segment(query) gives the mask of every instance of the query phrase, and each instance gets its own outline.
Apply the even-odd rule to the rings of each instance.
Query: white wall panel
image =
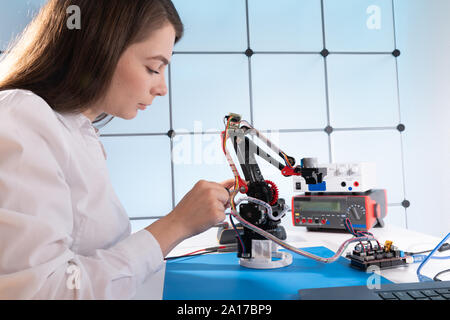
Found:
[[[167,136],[153,137],[140,136],[138,137],[102,137],[101,139],[107,153],[107,162],[112,184],[129,215],[135,217],[164,216],[172,210],[171,166],[170,157],[170,141]]]
[[[273,54],[252,56],[252,77],[253,99],[254,125],[260,129],[268,129],[272,130],[302,128],[323,128],[327,125],[324,66],[323,57],[317,54],[313,55],[308,54],[294,55]]]
[[[272,0],[249,0],[249,22],[250,40],[251,48],[255,51],[311,51],[318,52],[323,49],[321,7],[320,0],[299,1],[297,0],[277,0],[276,3]]]
[[[449,64],[445,54],[449,48],[450,27],[446,13],[450,11],[450,3],[446,0],[263,0],[173,0],[185,25],[185,37],[176,45],[168,79],[170,96],[156,98],[154,104],[132,121],[114,119],[101,133],[120,135],[101,137],[108,154],[108,164],[115,189],[131,217],[161,216],[167,213],[199,179],[222,181],[233,176],[221,152],[218,132],[223,130],[223,116],[231,112],[239,113],[261,130],[285,130],[277,135],[282,149],[298,159],[308,156],[318,157],[320,161],[375,161],[378,166],[379,187],[387,187],[389,202],[397,204],[390,207],[389,223],[434,234],[442,234],[450,228],[446,195],[450,190],[447,166],[450,160],[448,120]],[[37,10],[44,1],[0,1],[0,50],[5,50],[8,42],[23,29]],[[290,183],[265,163],[260,163],[264,175],[278,183],[283,196],[289,198]],[[173,154],[167,133],[171,117],[176,135],[173,140]],[[335,129],[329,138],[323,130],[328,124]],[[401,122],[407,129],[400,134],[395,128]],[[399,205],[405,198],[412,205],[406,209]],[[397,58],[389,53],[398,48],[402,54]],[[325,47],[331,53],[325,57],[318,53]],[[250,46],[254,53],[249,57],[243,53]],[[386,129],[373,131],[373,127]]]

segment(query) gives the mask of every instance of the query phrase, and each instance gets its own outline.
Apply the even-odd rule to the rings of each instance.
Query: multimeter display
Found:
[[[298,203],[298,208],[303,211],[303,210],[308,211],[341,211],[341,203],[336,201],[331,202],[331,201],[302,201]]]
[[[355,230],[367,230],[373,227],[376,223],[380,224],[387,213],[387,205],[386,190],[382,189],[373,189],[364,193],[342,194],[331,193],[319,194],[309,194],[294,196],[292,200],[292,216],[294,226],[304,226],[311,230],[326,229],[339,229],[346,230],[345,221],[348,219]]]

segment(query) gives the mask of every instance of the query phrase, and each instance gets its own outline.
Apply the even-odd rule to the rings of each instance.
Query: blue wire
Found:
[[[418,280],[421,282],[429,281],[433,281],[432,279],[428,277],[421,274],[420,272],[422,268],[432,257],[437,250],[446,242],[449,237],[450,239],[450,233],[448,233],[444,238],[430,253],[423,261],[419,266],[416,273],[417,273]],[[448,257],[440,257],[443,258],[450,258]],[[438,257],[433,257],[436,258],[440,258]]]

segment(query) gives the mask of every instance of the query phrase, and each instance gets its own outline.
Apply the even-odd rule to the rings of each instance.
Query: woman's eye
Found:
[[[147,67],[147,71],[151,74],[158,74],[160,73]]]

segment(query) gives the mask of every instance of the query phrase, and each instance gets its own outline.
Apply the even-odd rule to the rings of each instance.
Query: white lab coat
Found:
[[[164,264],[163,256],[159,244],[150,232],[143,230],[132,234],[128,217],[112,187],[106,164],[106,155],[95,129],[88,118],[81,114],[75,115],[57,113],[40,97],[28,90],[0,90],[0,299],[124,299],[133,298],[139,286],[151,275],[159,271]]]

